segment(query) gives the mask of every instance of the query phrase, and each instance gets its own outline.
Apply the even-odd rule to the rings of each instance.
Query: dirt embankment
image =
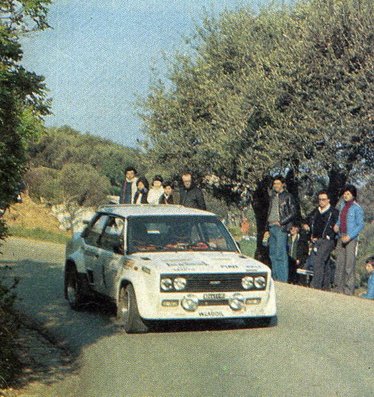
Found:
[[[9,227],[23,227],[29,229],[34,229],[38,228],[53,232],[59,232],[59,222],[56,217],[52,215],[51,211],[45,205],[36,203],[27,195],[23,194],[22,197],[22,203],[16,203],[8,208],[4,215],[4,219]]]

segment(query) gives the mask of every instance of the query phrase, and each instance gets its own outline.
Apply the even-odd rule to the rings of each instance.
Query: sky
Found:
[[[177,49],[187,50],[184,46],[183,37],[191,34],[196,23],[200,22],[205,10],[216,15],[226,9],[233,10],[253,2],[248,0],[57,0],[50,6],[48,19],[51,29],[35,33],[23,39],[24,57],[22,63],[27,69],[45,77],[46,82],[52,102],[52,115],[46,118],[46,126],[57,126],[68,125],[79,131],[101,136],[127,146],[137,146],[137,140],[142,139],[141,128],[141,121],[137,115],[135,104],[136,98],[146,98],[152,74],[151,70],[155,66],[160,72],[162,77],[166,75],[166,68],[162,54],[166,53],[168,58],[172,57]]]

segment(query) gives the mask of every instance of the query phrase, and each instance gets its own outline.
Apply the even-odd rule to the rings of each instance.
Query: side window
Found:
[[[87,231],[85,234],[85,238],[84,239],[86,244],[93,246],[98,246],[98,240],[103,230],[105,225],[110,217],[107,215],[100,215],[96,220],[92,226]]]
[[[114,252],[119,253],[123,253],[124,237],[124,219],[120,218],[111,217],[108,222],[101,237],[100,241],[100,245],[103,249]]]

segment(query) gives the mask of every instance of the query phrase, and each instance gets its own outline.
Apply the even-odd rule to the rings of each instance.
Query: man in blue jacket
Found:
[[[336,291],[342,293],[353,296],[355,288],[355,273],[356,251],[358,236],[364,227],[364,214],[363,210],[356,200],[357,196],[357,189],[352,185],[345,185],[343,192],[343,202],[340,208],[339,218],[337,223],[334,228],[334,232],[339,233],[339,238],[336,249],[336,267],[334,281]]]

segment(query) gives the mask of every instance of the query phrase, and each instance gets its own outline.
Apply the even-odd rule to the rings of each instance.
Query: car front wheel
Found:
[[[122,287],[120,291],[118,304],[117,309],[117,317],[123,326],[127,333],[144,333],[148,331],[148,326],[144,322],[139,313],[136,298],[135,292],[133,286],[130,284],[125,287]]]
[[[70,307],[74,310],[79,310],[81,306],[84,301],[84,296],[82,290],[82,284],[77,272],[75,266],[71,266],[66,270],[65,281],[65,296],[69,303]]]

